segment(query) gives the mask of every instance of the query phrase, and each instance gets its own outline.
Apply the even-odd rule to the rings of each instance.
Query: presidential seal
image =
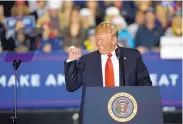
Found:
[[[138,108],[138,107],[137,103],[134,97],[128,93],[123,92],[115,94],[111,97],[108,103],[108,111],[110,116],[115,120],[119,122],[127,122],[134,118],[137,112]]]

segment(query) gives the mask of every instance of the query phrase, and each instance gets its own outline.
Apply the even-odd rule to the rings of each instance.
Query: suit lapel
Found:
[[[99,86],[103,86],[103,81],[102,70],[101,59],[101,55],[97,50],[96,55],[96,64],[94,65],[96,65],[94,69],[94,72],[93,72],[95,76],[96,81],[96,85]]]
[[[123,78],[125,78],[125,83],[126,83],[126,78],[125,77],[127,76],[125,75],[127,64],[128,64],[126,59],[127,59],[125,54],[122,47],[121,49],[120,47],[121,52],[122,56],[121,54],[121,60],[124,62],[120,64],[124,64],[122,66],[123,69],[124,67],[124,73],[123,71],[124,75],[125,76],[120,79],[122,79],[120,83],[120,86],[123,86],[122,82],[123,84]],[[123,75],[123,74],[122,74],[122,75]],[[126,84],[125,84],[125,85],[126,85]]]

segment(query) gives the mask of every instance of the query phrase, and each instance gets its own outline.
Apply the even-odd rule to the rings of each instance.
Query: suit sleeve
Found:
[[[65,76],[66,88],[69,92],[73,92],[80,88],[82,85],[82,75],[84,67],[83,61],[82,58],[77,62],[77,61],[66,62],[65,60],[64,65],[64,70]]]
[[[142,57],[139,51],[138,52],[137,62],[136,60],[137,64],[136,63],[137,69],[137,71],[136,69],[137,73],[137,84],[140,86],[152,86],[152,82],[150,78],[149,73],[145,64],[144,63],[142,59]]]

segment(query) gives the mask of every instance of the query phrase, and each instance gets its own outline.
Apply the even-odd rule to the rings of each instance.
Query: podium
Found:
[[[163,124],[163,118],[161,104],[160,91],[159,87],[145,86],[126,86],[124,87],[115,87],[111,88],[103,87],[86,87],[86,91],[84,95],[83,113],[82,118],[82,124],[120,124],[118,123],[127,124]]]

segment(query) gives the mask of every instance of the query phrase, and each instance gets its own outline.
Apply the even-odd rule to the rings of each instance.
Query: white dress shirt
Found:
[[[114,74],[115,82],[115,86],[120,86],[119,81],[119,61],[115,53],[115,49],[111,54],[112,54],[111,59],[113,64]],[[105,68],[108,57],[108,54],[101,54],[101,61],[102,69],[103,83],[103,87],[105,87]]]

